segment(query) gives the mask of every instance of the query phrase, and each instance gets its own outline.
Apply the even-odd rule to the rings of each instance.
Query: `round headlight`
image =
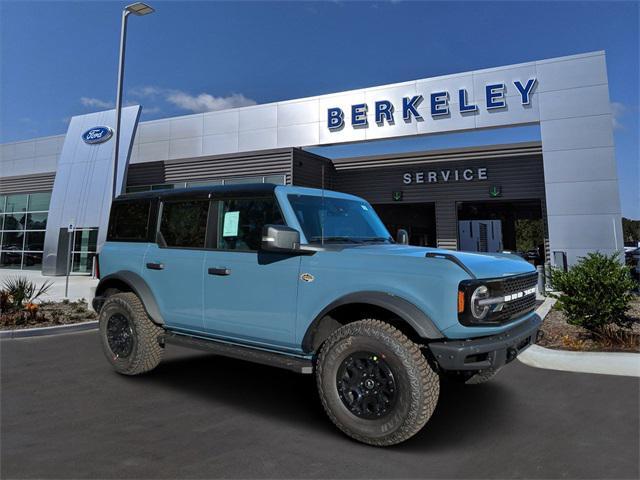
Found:
[[[470,304],[470,309],[472,314],[474,318],[481,320],[486,316],[489,311],[489,306],[480,306],[478,302],[489,297],[489,292],[486,286],[478,286],[474,291],[471,297]]]

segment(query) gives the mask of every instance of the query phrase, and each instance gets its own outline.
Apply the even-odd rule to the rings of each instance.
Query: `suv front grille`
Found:
[[[519,317],[533,310],[535,306],[536,294],[532,293],[503,304],[503,308],[499,311],[495,311],[491,316],[491,321],[500,322],[505,322]],[[497,285],[500,290],[502,295],[505,296],[520,293],[537,286],[538,273],[530,273],[532,274],[521,275],[505,278]]]
[[[537,285],[538,273],[531,273],[531,274],[512,276],[514,277],[507,277],[503,280],[502,285],[504,295],[507,295],[519,292],[524,291]]]

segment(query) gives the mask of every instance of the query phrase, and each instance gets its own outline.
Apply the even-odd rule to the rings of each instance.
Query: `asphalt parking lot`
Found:
[[[481,386],[443,385],[440,402],[430,422],[414,439],[386,450],[363,446],[344,437],[326,418],[316,394],[313,377],[170,347],[163,363],[149,375],[131,378],[117,375],[104,360],[96,331],[55,336],[1,341],[1,478],[212,478],[490,478],[639,478],[639,378],[557,372],[531,368],[514,361],[492,383]]]

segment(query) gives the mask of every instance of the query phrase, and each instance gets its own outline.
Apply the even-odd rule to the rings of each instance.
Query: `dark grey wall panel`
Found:
[[[294,149],[293,164],[293,178],[292,183],[297,186],[316,188],[322,188],[323,172],[324,165],[324,188],[331,190],[335,189],[335,180],[336,172],[331,160],[327,158],[299,149]]]
[[[27,175],[23,176],[5,177],[0,177],[0,194],[23,193],[46,191],[52,191],[55,178],[55,172],[49,173]]]
[[[130,165],[128,173],[127,186],[147,185],[157,183],[172,183],[190,181],[197,181],[235,177],[269,175],[286,175],[287,183],[291,183],[293,148],[281,149],[230,155],[222,155],[206,158],[140,163]]]
[[[135,186],[161,184],[165,182],[165,162],[161,161],[154,162],[151,162],[135,164],[131,164],[128,166],[126,182],[127,186]]]

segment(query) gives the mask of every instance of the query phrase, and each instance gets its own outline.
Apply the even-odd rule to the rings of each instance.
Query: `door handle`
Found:
[[[164,268],[164,264],[160,263],[156,263],[150,262],[148,263],[146,263],[146,268],[153,270],[163,270]]]
[[[231,270],[225,267],[219,267],[215,268],[208,268],[208,274],[210,275],[227,276],[231,274]]]

